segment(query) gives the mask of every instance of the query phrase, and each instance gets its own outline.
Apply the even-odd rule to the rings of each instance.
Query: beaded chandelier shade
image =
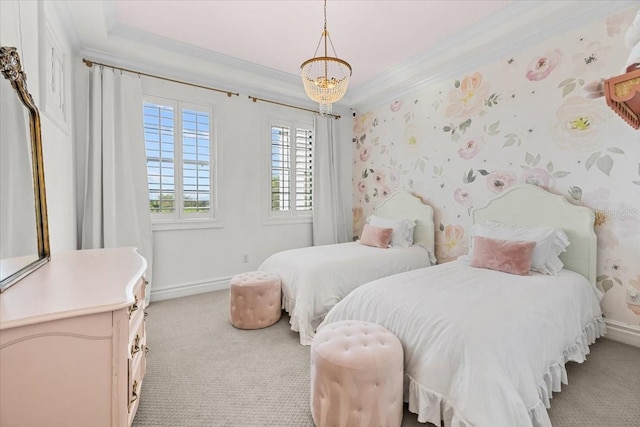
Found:
[[[324,114],[329,114],[332,110],[332,103],[339,101],[345,95],[352,72],[351,66],[345,61],[338,58],[327,30],[326,9],[326,0],[324,2],[324,29],[315,51],[313,58],[306,61],[301,65],[301,76],[306,94],[313,100],[319,103],[320,112]],[[324,56],[317,56],[318,50],[324,41]],[[328,45],[330,45],[334,56],[328,56]]]

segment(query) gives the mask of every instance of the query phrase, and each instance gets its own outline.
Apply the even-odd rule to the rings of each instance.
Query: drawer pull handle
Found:
[[[138,384],[137,380],[133,382],[132,388],[131,397],[128,404],[128,410],[130,413],[131,407],[131,406],[138,398],[137,390]]]
[[[141,351],[141,348],[139,344],[140,342],[140,336],[138,335],[136,335],[134,343],[131,348],[131,356],[133,356],[137,353]]]
[[[149,347],[145,345],[144,348],[145,354],[149,352],[150,350],[150,348]]]
[[[132,313],[138,310],[139,309],[138,302],[138,298],[139,297],[135,296],[135,300],[134,304],[129,307],[129,318],[131,318]]]
[[[144,317],[146,317],[150,314],[149,313],[145,311],[144,313]]]

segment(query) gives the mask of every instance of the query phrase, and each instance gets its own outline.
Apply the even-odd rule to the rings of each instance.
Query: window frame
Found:
[[[144,92],[142,109],[145,103],[152,103],[157,105],[170,106],[174,109],[174,195],[175,204],[173,213],[156,213],[150,212],[153,230],[197,229],[202,228],[217,228],[222,227],[220,220],[220,208],[219,203],[221,196],[219,192],[221,185],[220,179],[222,175],[219,161],[220,151],[217,126],[220,119],[216,113],[215,105],[198,99],[192,99],[181,97],[161,96]],[[189,110],[208,113],[209,117],[209,191],[210,205],[208,213],[193,213],[185,214],[184,209],[184,164],[183,141],[183,110]],[[145,145],[145,158],[146,156],[146,138],[143,133],[143,138]]]
[[[299,117],[286,119],[274,117],[269,117],[266,121],[266,138],[264,160],[265,158],[265,184],[264,186],[266,195],[262,198],[266,201],[265,214],[263,224],[267,225],[286,224],[311,223],[313,218],[313,198],[311,209],[305,210],[301,210],[295,209],[296,201],[296,133],[297,129],[301,129],[312,132],[312,144],[311,151],[313,160],[315,141],[315,135],[314,122],[312,118],[305,118]],[[290,135],[290,147],[289,160],[290,164],[289,191],[290,206],[295,208],[286,210],[276,211],[272,211],[272,131],[273,127],[285,127],[289,129]],[[313,183],[314,169],[312,168],[311,178]]]

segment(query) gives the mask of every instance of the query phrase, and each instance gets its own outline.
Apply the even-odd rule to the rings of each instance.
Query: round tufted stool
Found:
[[[230,321],[233,326],[242,329],[258,329],[267,327],[277,322],[281,316],[281,280],[278,275],[266,272],[256,271],[238,274],[231,279],[230,284]]]
[[[315,336],[311,346],[311,410],[314,423],[318,427],[399,427],[402,421],[403,413],[403,349],[397,337],[381,326],[369,322],[348,320],[326,325]]]

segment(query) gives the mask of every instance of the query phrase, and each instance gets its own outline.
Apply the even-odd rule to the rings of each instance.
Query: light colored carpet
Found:
[[[312,426],[309,398],[309,347],[300,346],[297,334],[290,330],[286,313],[276,325],[265,329],[252,331],[235,329],[228,321],[228,290],[220,291],[152,303],[148,308],[147,329],[149,348],[147,373],[143,383],[140,406],[133,425],[137,427],[160,426],[299,427]],[[554,395],[549,413],[554,427],[637,427],[640,423],[640,349],[601,338],[592,347],[587,363],[567,365],[570,384]],[[408,412],[405,406],[403,426],[430,426],[417,422],[416,415]]]

